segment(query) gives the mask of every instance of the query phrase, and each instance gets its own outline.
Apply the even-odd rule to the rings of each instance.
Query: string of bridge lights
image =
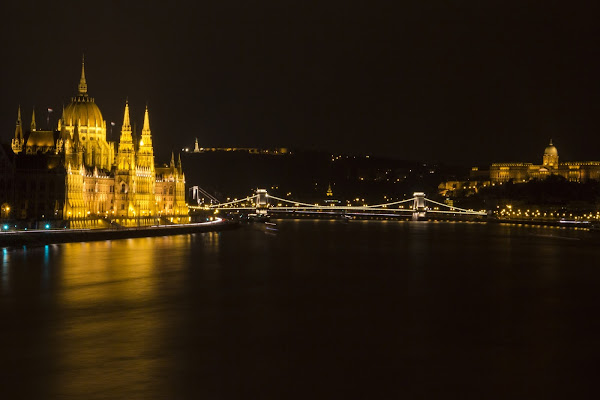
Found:
[[[276,200],[280,202],[290,204],[292,207],[277,205],[268,207],[273,210],[294,210],[309,209],[332,210],[359,210],[364,211],[366,210],[373,211],[414,212],[411,208],[403,209],[405,208],[389,209],[392,206],[415,201],[416,197],[408,199],[387,203],[373,205],[357,206],[337,206],[313,204],[295,201],[267,194],[264,194],[265,198]],[[241,199],[237,199],[229,202],[209,205],[208,209],[237,210],[254,208],[259,202],[260,194],[255,194]],[[425,198],[423,198],[424,201],[439,206],[447,208],[449,210],[429,209],[422,210],[428,213],[435,213],[458,214],[456,213],[485,216],[486,212],[470,210],[452,206]],[[251,201],[251,207],[245,205],[234,207],[237,204],[243,203]],[[190,208],[199,209],[206,209],[208,207],[199,206],[190,206]]]

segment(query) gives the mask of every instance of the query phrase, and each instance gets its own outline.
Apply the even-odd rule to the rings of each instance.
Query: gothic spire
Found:
[[[142,135],[150,135],[150,131],[149,116],[148,107],[146,104],[143,127],[142,131]]]
[[[78,144],[80,140],[79,135],[79,122],[77,122],[74,127],[73,132],[73,142],[76,144]]]
[[[87,96],[87,85],[85,75],[85,59],[83,54],[82,59],[82,65],[80,82],[78,87],[80,96]]]
[[[35,108],[33,108],[31,123],[31,130],[32,132],[36,130],[35,113]]]
[[[178,160],[178,166],[177,164],[178,171],[181,175],[182,172],[182,166],[181,157],[181,153],[179,153]]]
[[[21,117],[21,113],[20,106],[19,104],[18,111],[18,115],[16,123],[15,138],[19,139],[23,139],[22,124]]]
[[[130,116],[129,109],[128,100],[127,98],[126,102],[123,121],[122,130],[126,130],[131,131]]]
[[[170,163],[170,167],[173,168],[175,167],[174,154],[174,152],[172,152],[171,162]]]
[[[133,144],[132,131],[130,122],[130,118],[128,100],[126,100],[123,122],[118,148],[118,152],[134,152]]]

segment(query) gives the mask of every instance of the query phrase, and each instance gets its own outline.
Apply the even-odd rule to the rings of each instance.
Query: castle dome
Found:
[[[553,144],[551,139],[549,145],[545,148],[544,155],[549,156],[558,156],[558,152],[556,147]]]

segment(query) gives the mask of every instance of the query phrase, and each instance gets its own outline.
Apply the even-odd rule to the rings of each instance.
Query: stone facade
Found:
[[[570,181],[577,182],[585,182],[591,180],[600,180],[600,161],[568,162],[560,163],[557,148],[550,142],[544,152],[542,159],[542,164],[522,163],[495,163],[490,166],[490,181],[494,184],[502,183],[511,180],[515,182],[524,182],[533,179],[544,179],[551,175],[556,175],[561,176]]]
[[[126,101],[119,144],[106,140],[106,123],[99,108],[88,94],[84,63],[77,94],[63,111],[56,130],[45,131],[36,129],[35,116],[33,112],[30,130],[24,133],[19,107],[15,132],[11,145],[12,155],[4,150],[0,153],[0,185],[10,187],[0,199],[3,209],[9,209],[2,218],[40,220],[64,220],[72,227],[110,225],[145,225],[163,222],[188,222],[188,209],[185,200],[185,179],[180,158],[177,166],[172,155],[170,165],[155,166],[148,107],[145,111],[144,124],[139,142],[133,140],[128,105]]]

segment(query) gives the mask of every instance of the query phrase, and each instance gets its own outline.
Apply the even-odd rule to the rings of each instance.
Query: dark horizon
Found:
[[[402,4],[379,2],[362,7],[342,2],[316,3],[281,1],[250,5],[244,2],[230,2],[226,5],[199,4],[80,4],[68,6],[54,2],[29,5],[3,4],[2,47],[5,57],[1,68],[0,141],[11,141],[19,103],[26,129],[35,104],[38,127],[45,127],[47,107],[54,108],[54,122],[77,89],[82,52],[86,54],[86,74],[90,96],[95,98],[110,131],[111,120],[115,123],[111,140],[118,140],[125,99],[129,98],[132,120],[141,126],[144,107],[148,102],[157,160],[165,162],[173,151],[192,146],[197,136],[201,146],[284,147],[478,166],[501,161],[537,162],[549,140],[554,139],[562,161],[598,160],[600,93],[597,14],[598,6],[524,2],[513,5],[502,2],[448,4],[441,2]]]

